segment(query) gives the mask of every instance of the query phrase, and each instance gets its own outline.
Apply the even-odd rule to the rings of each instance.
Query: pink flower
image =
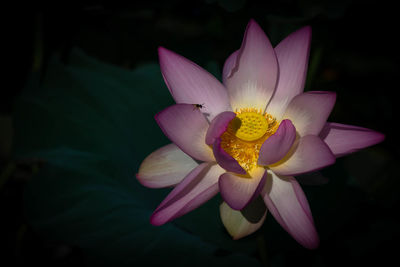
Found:
[[[383,134],[360,127],[326,122],[336,100],[336,94],[332,92],[314,91],[303,93],[310,45],[311,27],[305,27],[291,34],[274,48],[263,31],[255,21],[251,20],[247,27],[241,48],[228,57],[223,68],[223,84],[196,64],[177,54],[164,48],[158,48],[162,74],[172,96],[177,104],[169,107],[158,113],[155,118],[165,135],[173,142],[151,153],[141,164],[137,178],[144,186],[155,188],[176,186],[154,212],[151,218],[152,225],[162,225],[198,207],[220,192],[224,201],[219,208],[223,224],[235,240],[255,232],[262,224],[268,210],[284,229],[304,247],[312,249],[318,246],[319,240],[307,199],[294,176],[320,169],[334,163],[335,158],[383,141]]]

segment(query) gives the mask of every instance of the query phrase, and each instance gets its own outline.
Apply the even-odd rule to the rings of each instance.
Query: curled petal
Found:
[[[243,176],[236,175],[232,173],[224,173],[219,179],[219,189],[222,197],[232,209],[240,210],[247,206],[250,202],[256,198],[263,187],[265,182],[267,172],[261,167],[257,167],[249,175]]]
[[[269,165],[277,162],[283,158],[289,151],[293,144],[296,138],[296,130],[290,120],[283,120],[279,126],[276,132],[265,141],[261,147],[259,155],[258,164],[261,165]]]
[[[314,224],[310,208],[306,198],[300,186],[293,177],[285,176],[278,176],[272,172],[265,186],[262,193],[265,203],[269,211],[283,228],[298,242],[303,246],[309,249],[316,249],[319,245],[319,238],[316,230]]]
[[[161,225],[185,214],[201,205],[210,199],[216,194],[218,193],[218,177],[225,171],[216,164],[208,163],[202,163],[190,172],[178,186],[177,185],[157,208],[152,215],[150,220],[153,225]]]
[[[329,165],[333,164],[335,161],[335,157],[332,153],[328,146],[317,136],[311,135],[307,135],[295,141],[295,142],[291,149],[285,157],[280,161],[275,164],[269,166],[270,169],[277,174],[282,175],[297,175],[318,170]]]
[[[260,228],[265,220],[267,212],[266,207],[262,199],[259,196],[243,209],[241,210],[235,210],[229,207],[229,205],[224,201],[220,206],[220,214],[223,224],[228,232],[233,238],[235,240],[242,238],[251,234]]]
[[[246,172],[233,157],[226,152],[225,152],[221,146],[221,140],[218,138],[216,138],[213,147],[213,152],[216,160],[219,165],[226,170],[232,172],[240,174],[246,174]]]
[[[290,119],[296,128],[297,131],[300,136],[311,135],[318,135],[324,126],[329,115],[335,103],[336,99],[336,95],[334,92],[316,91],[311,91],[295,96],[289,104],[283,116],[283,119]]]
[[[219,114],[212,120],[208,129],[206,135],[205,141],[207,145],[211,145],[214,144],[215,140],[221,136],[226,130],[230,121],[236,117],[235,113],[230,111],[226,111]]]
[[[202,111],[211,121],[217,114],[230,109],[229,99],[225,87],[213,76],[198,65],[183,57],[167,49],[160,47],[159,50],[159,56],[161,71],[165,81],[176,103],[204,104]]]
[[[223,69],[222,76],[223,84],[226,85],[226,80],[232,75],[232,71],[233,69],[236,65],[236,61],[239,51],[238,49],[237,51],[233,52],[226,60],[224,64]]]
[[[136,176],[139,182],[146,187],[155,188],[159,188],[173,186],[181,182],[188,173],[198,165],[193,159],[181,150],[174,144],[170,144],[156,150],[144,159],[140,166],[138,174]]]
[[[303,92],[306,77],[308,62],[311,39],[311,27],[306,26],[289,35],[275,47],[275,51],[279,65],[279,76],[276,90],[272,99],[267,108],[267,112],[274,115],[277,119],[280,119],[284,112],[288,103],[290,102],[293,97]]]
[[[169,107],[156,114],[155,118],[158,124],[166,136],[180,148],[184,152],[196,159],[203,161],[213,161],[214,159],[211,148],[205,144],[205,137],[208,126],[208,122],[199,110],[190,104],[177,104]]]
[[[275,89],[278,73],[278,64],[274,50],[268,38],[258,24],[253,19],[248,24],[241,47],[236,57],[231,59],[226,67],[227,70],[232,65],[231,60],[233,60],[235,65],[229,71],[225,71],[227,78],[225,78],[225,84],[228,90],[231,104],[233,110],[242,108],[253,107],[257,109],[265,110],[266,106],[270,99]]]
[[[383,141],[385,137],[384,134],[365,128],[355,126],[336,123],[327,123],[323,129],[320,134],[320,136],[329,147],[332,151],[335,156],[338,157],[354,152],[360,149],[374,145]]]

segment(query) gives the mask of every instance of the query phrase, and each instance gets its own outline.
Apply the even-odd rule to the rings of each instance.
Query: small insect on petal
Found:
[[[193,110],[198,109],[202,109],[204,107],[204,103],[202,104],[193,104],[193,108],[194,106]]]

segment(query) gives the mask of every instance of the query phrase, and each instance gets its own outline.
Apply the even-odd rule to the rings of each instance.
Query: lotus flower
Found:
[[[162,225],[195,209],[220,192],[224,201],[220,206],[220,215],[225,228],[235,240],[255,232],[262,224],[268,211],[289,234],[303,246],[310,249],[318,247],[319,240],[307,199],[294,176],[314,171],[333,164],[336,158],[377,143],[383,140],[383,134],[360,127],[326,122],[337,97],[334,92],[318,91],[303,92],[308,62],[311,33],[311,27],[304,27],[288,36],[274,48],[261,27],[252,19],[247,26],[241,48],[229,56],[223,67],[223,84],[197,64],[161,46],[158,50],[162,74],[172,96],[177,103],[156,114],[155,119],[164,133],[172,142],[150,154],[141,164],[137,178],[142,185],[153,188],[175,187],[155,210],[150,220],[153,225]]]

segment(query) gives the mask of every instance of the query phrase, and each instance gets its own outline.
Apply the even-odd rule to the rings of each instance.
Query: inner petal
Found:
[[[237,116],[230,122],[226,131],[221,136],[221,147],[238,162],[240,166],[248,172],[258,165],[257,164],[260,149],[265,140],[275,133],[279,126],[279,122],[271,115],[263,112],[259,109],[251,108],[245,108],[234,111]]]

